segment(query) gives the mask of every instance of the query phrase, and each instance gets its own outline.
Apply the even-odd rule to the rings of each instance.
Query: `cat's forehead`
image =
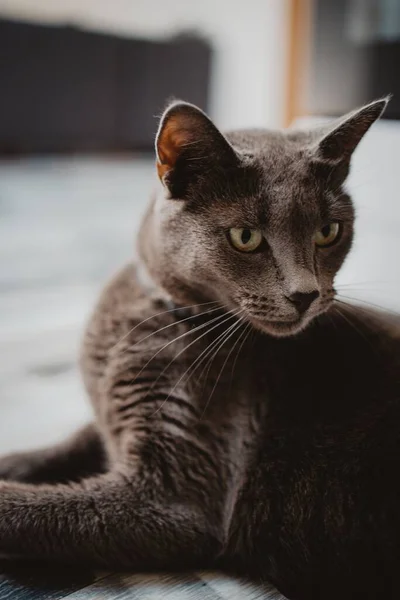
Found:
[[[229,133],[228,138],[243,161],[245,165],[253,166],[260,175],[260,182],[263,186],[267,185],[276,190],[293,186],[312,186],[317,178],[307,151],[307,147],[281,132],[258,130],[245,130]]]
[[[289,140],[280,132],[269,132],[253,130],[229,134],[229,140],[242,158],[243,175],[238,179],[235,191],[236,200],[232,204],[232,210],[238,212],[238,217],[250,222],[253,216],[258,222],[271,222],[283,224],[294,217],[299,220],[311,220],[318,216],[323,198],[323,190],[326,185],[317,175],[304,147]]]
[[[247,155],[255,157],[273,166],[283,162],[291,161],[302,154],[303,146],[299,141],[282,131],[272,131],[261,129],[248,129],[235,131],[228,133],[226,137],[235,149],[241,155]]]

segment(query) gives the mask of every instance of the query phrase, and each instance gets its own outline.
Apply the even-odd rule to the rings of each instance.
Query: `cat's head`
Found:
[[[157,168],[162,190],[151,204],[140,234],[140,252],[152,277],[179,303],[186,304],[210,300],[217,300],[250,321],[259,329],[276,336],[292,335],[304,328],[311,320],[328,309],[334,298],[333,281],[350,248],[353,236],[354,211],[351,200],[343,188],[349,169],[351,156],[362,137],[387,106],[387,98],[374,102],[325,127],[309,131],[272,132],[265,130],[238,131],[223,135],[202,111],[190,104],[177,102],[169,106],[162,116],[156,140]]]

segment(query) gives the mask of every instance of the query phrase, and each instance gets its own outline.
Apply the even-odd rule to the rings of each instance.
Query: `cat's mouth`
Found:
[[[323,296],[305,311],[295,311],[285,314],[283,310],[278,312],[275,307],[271,310],[258,305],[253,306],[251,303],[238,302],[239,306],[241,305],[242,317],[249,321],[253,326],[257,330],[275,337],[287,337],[295,335],[302,331],[313,321],[319,316],[329,310],[334,298],[333,294]]]
[[[319,316],[327,311],[331,305],[332,301],[328,302],[325,302],[311,310],[290,319],[274,319],[268,318],[268,314],[262,315],[255,315],[248,311],[246,315],[248,322],[249,320],[256,329],[275,337],[287,337],[296,335],[302,331]]]
[[[249,319],[256,328],[270,335],[277,337],[286,337],[295,335],[304,329],[310,321],[312,319],[304,316],[288,321],[280,320],[271,320],[255,318],[249,315]]]

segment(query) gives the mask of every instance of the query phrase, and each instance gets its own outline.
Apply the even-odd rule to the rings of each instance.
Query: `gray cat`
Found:
[[[187,103],[174,103],[163,113],[155,145],[160,188],[151,200],[138,240],[140,266],[125,267],[104,291],[86,332],[82,357],[84,379],[97,420],[68,441],[52,449],[4,457],[0,464],[0,553],[128,569],[223,568],[272,582],[291,599],[399,598],[400,496],[397,480],[400,464],[400,330],[396,321],[337,303],[333,281],[352,244],[354,214],[352,201],[343,189],[353,150],[387,105],[380,99],[323,128],[306,132],[237,131],[223,136],[202,111]]]

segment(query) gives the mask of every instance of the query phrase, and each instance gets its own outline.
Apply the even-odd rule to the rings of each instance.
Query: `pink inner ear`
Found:
[[[184,124],[181,123],[182,119],[177,117],[172,116],[166,120],[165,126],[163,125],[157,141],[157,155],[158,153],[157,169],[160,179],[170,170],[174,168],[177,159],[185,145],[191,142],[193,138],[193,132]]]

